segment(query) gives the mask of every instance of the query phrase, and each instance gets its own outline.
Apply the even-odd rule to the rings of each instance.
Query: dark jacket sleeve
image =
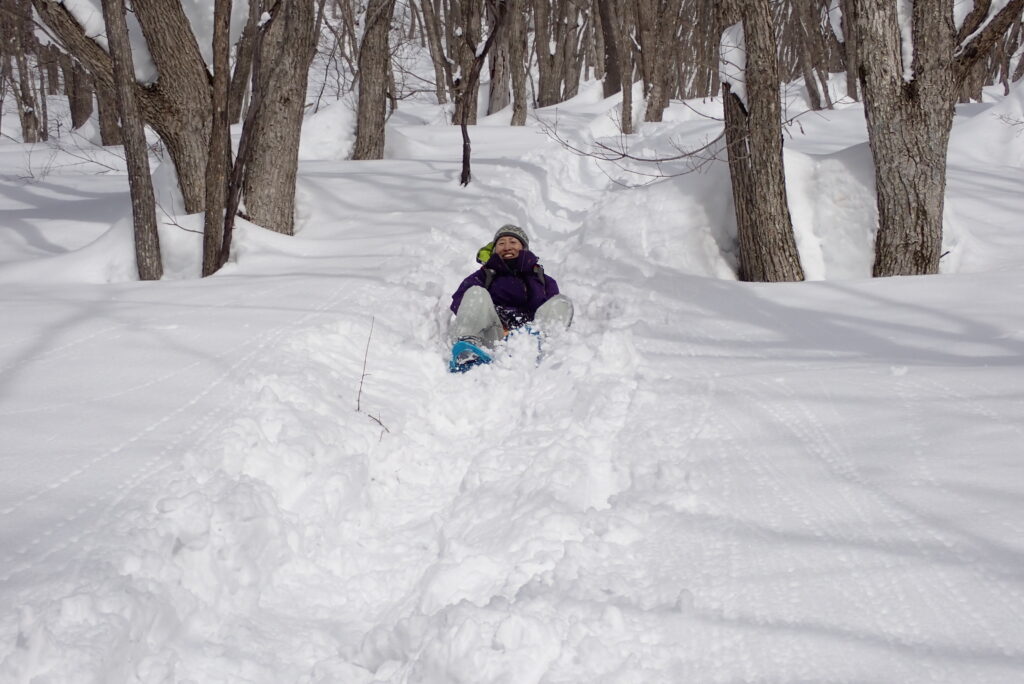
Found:
[[[463,297],[466,291],[473,286],[479,286],[483,287],[485,284],[483,269],[480,269],[464,279],[453,295],[450,308],[453,313],[457,313]]]
[[[552,277],[545,275],[545,301],[560,293],[556,280]]]

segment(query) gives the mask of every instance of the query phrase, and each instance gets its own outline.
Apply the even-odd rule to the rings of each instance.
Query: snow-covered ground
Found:
[[[500,115],[472,129],[474,181],[458,186],[459,134],[435,107],[404,102],[389,124],[387,160],[349,163],[346,104],[320,109],[304,130],[297,236],[285,237],[243,224],[232,263],[213,278],[198,280],[196,217],[176,217],[161,229],[169,275],[158,284],[134,281],[124,164],[113,154],[64,137],[60,146],[0,143],[0,682],[198,682],[303,683],[1012,682],[1024,680],[1024,306],[1024,141],[1007,121],[1022,118],[1022,90],[961,109],[951,147],[944,276],[870,280],[873,182],[860,105],[801,116],[786,138],[791,205],[809,283],[758,286],[735,282],[729,178],[722,162],[656,182],[566,150],[537,123],[513,130]],[[539,366],[529,338],[514,340],[494,364],[460,376],[447,373],[445,336],[450,292],[474,267],[474,251],[506,221],[525,226],[546,268],[577,305],[574,326],[548,342]],[[634,153],[658,155],[715,135],[714,103],[674,104],[664,125],[645,125],[630,144]],[[592,85],[574,102],[537,114],[574,145],[616,141],[613,108]]]

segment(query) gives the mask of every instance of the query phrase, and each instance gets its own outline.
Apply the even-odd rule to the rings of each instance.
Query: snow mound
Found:
[[[1024,87],[1017,83],[1010,90],[1010,94],[993,105],[986,105],[968,119],[958,121],[951,131],[949,157],[986,165],[1024,166]]]
[[[320,108],[317,112],[306,115],[303,124],[303,128],[299,151],[300,160],[346,160],[351,154],[355,136],[355,119],[354,106],[348,97]]]
[[[84,247],[70,251],[29,261],[18,261],[0,264],[0,283],[12,284],[35,280],[57,283],[107,283],[138,279],[135,256],[132,219],[128,217],[119,220],[99,237]]]

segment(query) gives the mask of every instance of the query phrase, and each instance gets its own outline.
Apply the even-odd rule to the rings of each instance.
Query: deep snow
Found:
[[[472,129],[474,182],[458,187],[459,136],[436,107],[404,102],[389,124],[386,161],[346,162],[351,116],[344,102],[317,111],[304,130],[297,236],[283,237],[243,223],[232,263],[213,278],[197,280],[198,218],[177,216],[161,228],[168,274],[162,283],[134,282],[123,162],[86,144],[0,145],[0,310],[0,607],[0,682],[25,682],[1011,682],[1024,678],[1024,335],[1023,141],[1008,120],[1021,117],[1021,90],[961,108],[951,145],[944,276],[871,280],[872,176],[860,106],[799,116],[786,137],[791,210],[809,283],[755,286],[734,281],[728,174],[721,161],[657,182],[564,150],[537,123],[513,130],[501,114]],[[526,339],[490,365],[462,376],[447,373],[444,342],[449,296],[495,228],[510,220],[526,227],[543,262],[577,304],[574,327],[549,341],[539,367]],[[576,145],[615,144],[614,107],[592,85],[575,101],[536,115]],[[714,102],[674,104],[664,125],[642,125],[630,149],[653,156],[715,135]],[[166,167],[156,172],[165,206],[173,208]],[[786,111],[802,110],[795,90]]]

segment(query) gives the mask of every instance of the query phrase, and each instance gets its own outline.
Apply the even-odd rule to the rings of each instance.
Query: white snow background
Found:
[[[404,100],[388,125],[385,161],[345,161],[352,139],[350,102],[321,107],[304,126],[296,236],[281,236],[242,222],[231,263],[213,278],[197,279],[200,218],[176,216],[167,162],[154,172],[167,214],[160,231],[168,275],[157,284],[136,281],[124,161],[79,135],[36,146],[16,143],[17,119],[4,114],[0,171],[0,681],[37,684],[206,682],[299,683],[1015,682],[1024,680],[1024,143],[1020,133],[1024,90],[988,92],[984,102],[959,107],[951,146],[943,276],[871,280],[873,177],[860,104],[801,115],[785,132],[790,204],[809,283],[771,285],[736,282],[731,196],[725,164],[663,163],[659,180],[570,152],[544,132],[554,126],[575,145],[616,144],[617,105],[592,82],[573,101],[536,113],[525,128],[510,128],[506,112],[472,127],[474,182],[459,187],[460,136],[437,105]],[[529,340],[516,341],[490,365],[460,376],[447,373],[445,335],[451,291],[475,268],[474,253],[506,221],[523,225],[548,271],[577,305],[573,328],[549,339],[539,366]],[[657,156],[702,143],[721,129],[716,102],[673,103],[663,124],[642,124],[628,143],[635,154]],[[796,86],[787,90],[788,115],[807,110]]]

